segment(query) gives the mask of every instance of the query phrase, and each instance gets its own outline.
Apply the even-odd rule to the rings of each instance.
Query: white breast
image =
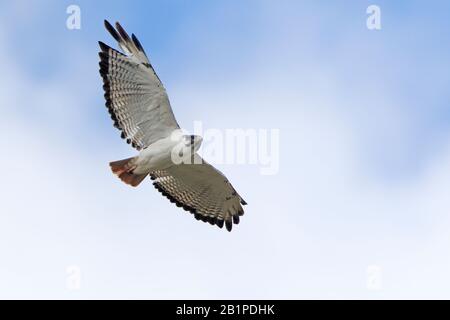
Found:
[[[171,158],[172,152],[176,146],[180,143],[181,135],[175,133],[167,137],[159,140],[150,145],[146,148],[140,152],[137,162],[137,168],[133,171],[138,174],[156,170],[162,170],[174,165]]]

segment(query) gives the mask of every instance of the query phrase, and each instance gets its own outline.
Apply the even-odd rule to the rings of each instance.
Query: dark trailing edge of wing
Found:
[[[231,232],[233,223],[235,224],[239,224],[239,216],[244,215],[244,211],[240,210],[237,215],[233,215],[225,221],[217,217],[205,216],[197,212],[196,208],[190,206],[182,203],[173,197],[168,193],[164,189],[158,182],[153,182],[154,187],[164,196],[169,199],[169,201],[173,203],[178,207],[180,207],[189,212],[193,214],[195,219],[212,225],[216,225],[220,228],[223,228],[224,224],[225,224],[227,230]],[[150,178],[155,181],[156,177],[152,174],[150,174]]]
[[[142,148],[130,139],[127,139],[126,134],[123,129],[116,115],[112,106],[111,87],[110,82],[108,78],[109,70],[109,55],[110,49],[120,55],[124,55],[123,54],[100,41],[98,41],[101,50],[99,53],[100,60],[99,64],[100,68],[100,75],[102,76],[105,102],[107,108],[115,127],[121,131],[121,138],[126,140],[127,143],[130,144],[139,151]]]

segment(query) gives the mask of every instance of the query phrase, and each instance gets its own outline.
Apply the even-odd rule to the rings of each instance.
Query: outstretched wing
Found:
[[[141,150],[156,141],[170,135],[172,131],[179,128],[171,108],[167,93],[149,61],[139,40],[133,35],[131,39],[118,22],[115,29],[105,19],[105,27],[117,41],[124,54],[99,41],[100,49],[100,73],[103,79],[106,103],[115,127],[122,131],[121,136],[136,149]]]
[[[205,161],[195,153],[196,158],[193,164],[185,164],[175,165],[165,170],[160,170],[150,173],[154,186],[165,196],[172,202],[190,212],[194,214],[195,218],[223,228],[224,223],[228,231],[232,231],[232,224],[239,224],[239,217],[245,213],[242,207],[246,203],[235,190],[231,184],[223,174]]]

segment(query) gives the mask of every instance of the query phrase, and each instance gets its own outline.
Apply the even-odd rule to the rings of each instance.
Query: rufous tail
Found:
[[[144,179],[149,173],[141,174],[136,174],[132,172],[136,168],[135,161],[136,158],[132,157],[134,158],[129,158],[117,161],[110,162],[110,166],[113,173],[119,177],[123,182],[134,187],[138,186]]]

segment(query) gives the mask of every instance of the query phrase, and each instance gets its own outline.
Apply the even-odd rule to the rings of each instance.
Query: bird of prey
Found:
[[[172,111],[166,91],[150,62],[141,44],[133,33],[130,37],[118,22],[113,26],[105,20],[105,27],[116,41],[122,52],[114,49],[100,41],[100,74],[103,80],[106,104],[114,124],[121,132],[121,137],[140,152],[137,156],[122,160],[111,162],[110,166],[114,174],[127,184],[136,187],[148,176],[152,179],[154,187],[172,202],[193,214],[196,219],[222,228],[225,224],[227,230],[231,232],[233,224],[239,224],[239,217],[244,214],[243,206],[247,204],[223,174],[201,158],[196,152],[200,147],[202,140],[200,136],[183,134]]]

